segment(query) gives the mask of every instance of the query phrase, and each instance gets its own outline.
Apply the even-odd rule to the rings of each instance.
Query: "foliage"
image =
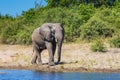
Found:
[[[114,38],[110,40],[110,46],[113,47],[120,48],[120,36],[118,36],[114,37]]]
[[[90,3],[94,5],[96,7],[98,7],[102,5],[108,6],[112,6],[114,4],[115,0],[44,0],[48,3],[47,7],[51,8],[52,7],[59,7],[57,6],[64,7],[70,7],[75,5],[79,5],[84,3],[85,4],[89,4]],[[118,2],[117,0],[115,1]]]
[[[72,0],[73,2],[71,2],[68,6],[69,0],[46,0],[48,3],[48,5],[44,7],[42,7],[32,8],[27,11],[25,11],[19,16],[17,16],[14,18],[9,15],[4,15],[6,16],[0,15],[0,42],[10,44],[31,44],[31,35],[34,29],[41,26],[43,23],[50,22],[58,22],[63,23],[65,30],[65,41],[69,42],[74,41],[79,38],[85,40],[93,40],[97,38],[103,38],[114,37],[114,35],[119,33],[120,29],[120,3],[114,3],[114,6],[110,7],[108,7],[105,5],[102,6],[98,8],[95,8],[92,3],[92,0],[81,0],[83,1],[87,1],[91,4],[85,5],[84,6],[83,2],[79,2],[79,4],[78,4],[74,2],[75,0]],[[53,4],[52,2],[50,1],[54,1],[56,2]],[[55,4],[60,4],[55,6],[54,5]],[[57,1],[61,1],[58,3],[57,2]],[[103,4],[103,0],[99,0],[102,1]],[[66,1],[66,3],[63,2]],[[108,0],[104,0],[106,1]],[[80,0],[77,0],[78,1]]]
[[[102,8],[96,9],[98,10],[87,22],[87,23],[81,26],[81,37],[82,39],[86,39],[90,40],[96,38],[103,37],[101,38],[113,37],[114,34],[118,33],[120,29],[119,26],[120,28],[119,24],[120,20],[119,8],[111,8],[113,9],[109,8],[104,8],[104,6],[100,7]]]
[[[94,41],[91,45],[91,50],[95,52],[106,52],[107,50],[105,46],[102,42],[101,40],[98,40]]]
[[[68,11],[66,15],[67,15],[64,19],[65,28],[66,34],[65,39],[68,41],[72,41],[76,40],[76,38],[80,37],[80,33],[81,31],[80,26],[87,22],[93,14],[94,13],[93,9],[94,10],[96,9],[92,7],[91,8],[89,4],[86,8],[84,5],[80,5],[80,6],[76,8],[79,8],[75,10],[76,7],[75,7],[72,9]]]
[[[81,26],[81,38],[84,39],[88,39],[88,40],[97,38],[101,37],[106,38],[107,37],[111,37],[114,32],[114,29],[112,29],[111,25],[110,25],[106,22],[102,20],[101,20],[96,16],[94,16],[90,19],[89,20],[85,25]]]

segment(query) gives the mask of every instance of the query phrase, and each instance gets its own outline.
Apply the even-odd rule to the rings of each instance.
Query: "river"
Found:
[[[83,72],[85,73],[81,72],[41,72],[30,70],[4,70],[0,69],[0,80],[120,80],[120,73],[91,73]]]

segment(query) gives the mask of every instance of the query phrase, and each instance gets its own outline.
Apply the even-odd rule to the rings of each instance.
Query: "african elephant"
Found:
[[[56,48],[56,42],[58,45],[58,52],[57,50],[58,55],[58,59],[57,63],[59,63],[61,59],[61,49],[64,38],[64,29],[61,23],[45,23],[40,27],[39,27],[33,31],[32,38],[33,49],[34,51],[35,52],[31,62],[32,64],[37,62],[36,61],[38,58],[38,64],[42,65],[40,64],[42,64],[41,57],[41,52],[45,49],[47,49],[49,53],[49,64],[50,66],[54,65],[54,56]]]

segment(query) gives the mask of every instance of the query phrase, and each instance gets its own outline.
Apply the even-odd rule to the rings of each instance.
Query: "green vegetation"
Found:
[[[14,44],[31,44],[31,35],[34,29],[42,25],[43,23],[48,22],[58,22],[63,23],[65,30],[65,41],[68,42],[72,42],[78,40],[86,40],[91,41],[97,38],[103,38],[103,39],[107,38],[111,38],[115,36],[115,35],[119,35],[120,27],[120,5],[119,0],[116,0],[113,5],[113,3],[111,3],[111,5],[104,2],[109,0],[99,0],[102,2],[96,2],[100,4],[96,6],[96,3],[93,3],[89,0],[85,0],[85,2],[79,2],[79,4],[75,2],[69,3],[69,0],[46,0],[48,3],[48,5],[44,7],[40,6],[36,6],[36,8],[29,9],[28,11],[23,11],[23,12],[20,16],[12,17],[9,15],[4,15],[6,16],[0,15],[0,41],[1,43]],[[118,44],[116,43],[120,41],[112,41],[113,44]],[[50,1],[54,1],[54,3],[52,2]],[[76,0],[78,1],[80,0]]]
[[[114,38],[110,40],[110,44],[112,48],[113,47],[120,48],[120,36],[116,36],[118,37],[114,37]]]
[[[107,49],[101,40],[95,40],[91,45],[91,50],[95,52],[106,52],[107,50]]]

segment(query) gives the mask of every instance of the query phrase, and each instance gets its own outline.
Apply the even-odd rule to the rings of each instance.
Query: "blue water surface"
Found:
[[[29,70],[0,70],[0,80],[120,80],[120,73],[87,73],[85,72],[86,73],[76,72],[56,72],[58,73],[54,72],[41,72]]]

